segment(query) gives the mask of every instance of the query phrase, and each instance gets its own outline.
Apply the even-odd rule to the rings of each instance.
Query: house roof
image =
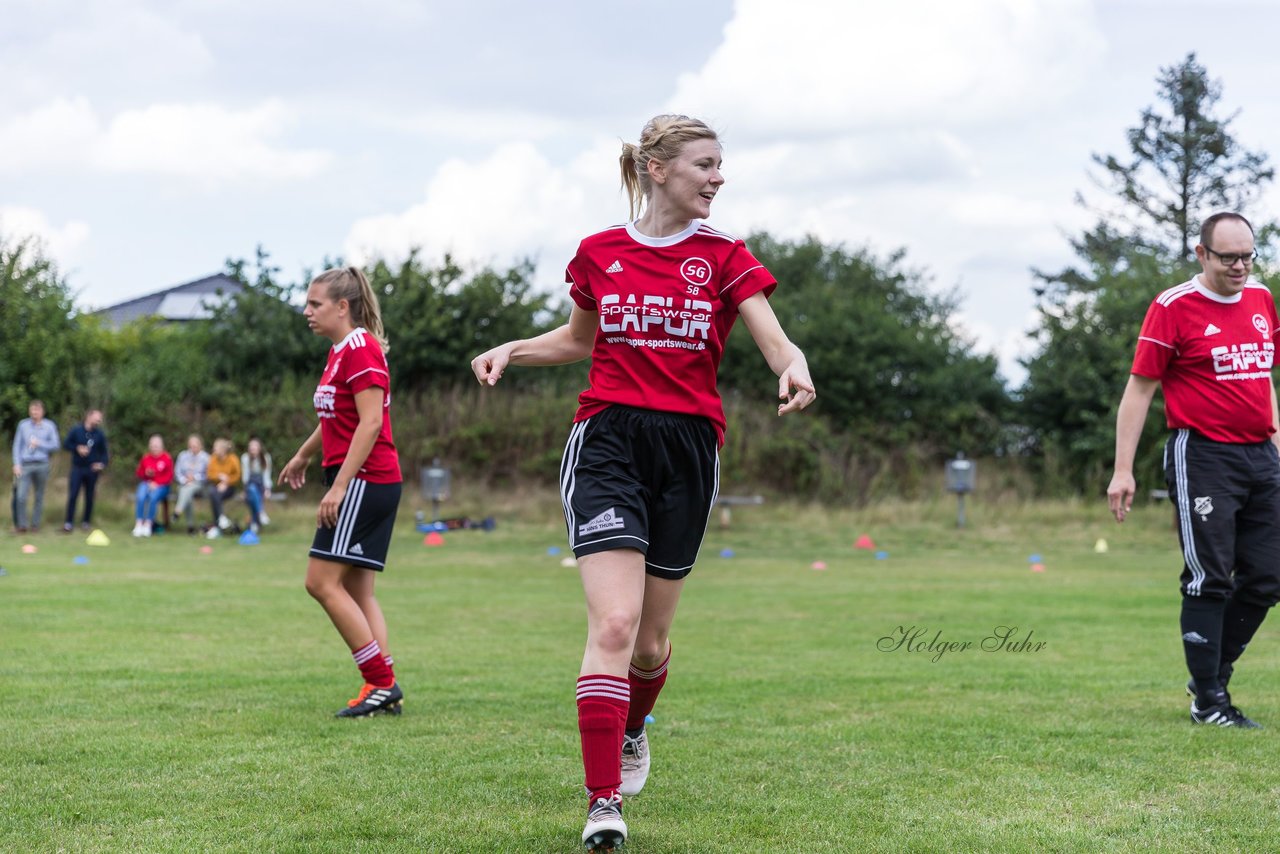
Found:
[[[104,317],[111,325],[117,328],[141,317],[154,316],[169,321],[186,321],[209,318],[212,314],[211,310],[226,302],[231,296],[243,290],[243,285],[237,280],[225,274],[217,274],[138,297],[94,311],[93,314]]]

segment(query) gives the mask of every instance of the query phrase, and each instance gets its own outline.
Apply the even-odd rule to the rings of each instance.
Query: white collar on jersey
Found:
[[[642,233],[636,228],[635,221],[626,223],[626,229],[630,237],[637,242],[643,245],[656,248],[674,245],[686,239],[697,231],[703,224],[701,220],[695,219],[684,229],[676,234],[661,238],[648,236]]]
[[[363,336],[368,334],[363,327],[357,327],[350,332],[341,342],[334,346],[334,351],[340,351],[357,336]]]
[[[1202,281],[1200,274],[1196,274],[1192,280],[1196,291],[1212,301],[1224,304],[1233,304],[1239,302],[1242,298],[1243,292],[1230,296],[1221,295],[1208,288]],[[1260,284],[1251,278],[1247,278],[1245,287]]]

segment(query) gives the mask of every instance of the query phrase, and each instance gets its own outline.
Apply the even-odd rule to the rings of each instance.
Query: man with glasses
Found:
[[[1203,271],[1187,282],[1160,293],[1149,307],[1138,341],[1132,371],[1117,414],[1115,472],[1107,491],[1111,512],[1122,523],[1136,491],[1132,462],[1156,386],[1162,386],[1170,435],[1165,447],[1165,477],[1175,508],[1183,559],[1181,624],[1193,723],[1258,728],[1232,702],[1227,689],[1234,665],[1280,595],[1280,457],[1276,397],[1271,378],[1278,316],[1270,290],[1249,276],[1256,255],[1252,228],[1244,216],[1220,212],[1204,221],[1195,253]]]

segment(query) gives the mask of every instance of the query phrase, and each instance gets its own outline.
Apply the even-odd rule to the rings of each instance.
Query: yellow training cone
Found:
[[[1108,552],[1108,545],[1106,540],[1100,537],[1096,542],[1094,548],[1094,552],[1101,554]]]
[[[86,544],[92,546],[101,546],[105,547],[110,545],[110,540],[103,530],[99,529],[94,529],[86,539]]]

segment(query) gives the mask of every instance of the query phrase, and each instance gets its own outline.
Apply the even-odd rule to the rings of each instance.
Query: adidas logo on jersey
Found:
[[[597,532],[624,528],[624,521],[614,508],[610,508],[586,523],[578,526],[579,536],[585,536]]]
[[[1208,336],[1219,334],[1222,330],[1215,325],[1210,322],[1206,327],[1204,331],[1203,335],[1207,337]]]
[[[610,274],[623,272],[623,268],[620,261],[616,260],[607,268],[606,268],[605,272]]]
[[[357,543],[349,549],[349,553],[353,555],[363,555],[363,550],[360,544]]]

